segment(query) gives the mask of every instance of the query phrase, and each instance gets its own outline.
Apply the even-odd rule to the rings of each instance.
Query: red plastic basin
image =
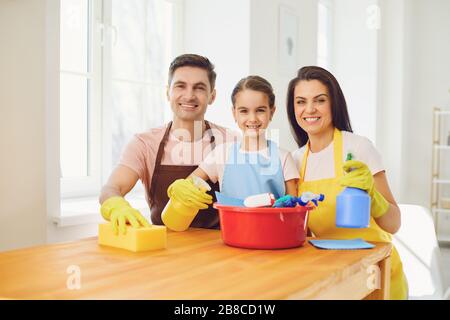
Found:
[[[303,246],[306,236],[308,212],[314,208],[298,206],[293,208],[252,208],[228,206],[214,203],[214,207],[219,211],[221,231],[222,238],[225,244],[236,247],[256,249],[282,249]]]

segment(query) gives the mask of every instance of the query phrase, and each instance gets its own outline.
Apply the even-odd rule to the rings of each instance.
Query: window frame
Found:
[[[103,107],[102,112],[103,127],[102,134],[102,185],[106,183],[114,167],[112,163],[112,138],[111,136],[112,128],[110,127],[112,114],[108,108]],[[171,39],[172,55],[175,56],[181,52],[182,48],[183,32],[182,34],[184,4],[183,0],[164,0],[173,5],[173,9],[172,13],[173,19],[173,30]],[[105,33],[109,32],[109,37],[105,35],[103,48],[112,48],[114,41],[116,29],[113,24],[112,17],[112,0],[103,0],[103,21]],[[103,95],[103,105],[110,106],[113,104],[112,97],[112,89],[110,86],[113,81],[103,81],[102,91]],[[141,183],[138,182],[128,194],[129,195],[141,198],[145,191]],[[139,81],[123,79],[116,79],[124,82],[137,83],[143,85],[149,85],[153,87],[159,87],[164,90],[166,83],[159,85],[152,83],[148,83],[145,81]],[[103,50],[103,57],[104,65],[108,66],[112,64],[112,50]],[[103,79],[113,79],[111,68],[103,68]],[[165,122],[169,120],[173,117],[170,108],[163,108]]]
[[[319,38],[317,44],[317,65],[325,68],[329,70],[332,69],[333,63],[333,34],[334,12],[334,4],[332,0],[319,0],[317,3],[318,8],[317,12],[318,24],[318,29],[319,31],[320,18],[320,14],[319,16],[320,11],[319,7],[322,6],[326,8],[327,12],[327,27],[325,33],[326,33],[327,51],[325,56],[319,56]],[[326,61],[325,66],[320,62],[322,58]]]
[[[86,77],[90,77],[91,81],[88,91],[90,95],[90,100],[88,120],[88,177],[63,178],[61,169],[59,169],[60,196],[61,200],[92,197],[97,198],[103,185],[105,184],[113,169],[111,152],[112,148],[111,127],[111,113],[109,107],[112,102],[111,88],[104,79],[112,79],[111,68],[106,67],[111,65],[112,46],[115,39],[115,30],[111,23],[112,13],[112,0],[89,0],[91,6],[90,15],[90,28],[89,32],[91,73]],[[165,0],[173,5],[172,14],[173,18],[172,47],[172,54],[176,55],[181,52],[182,40],[183,11],[184,7],[183,0]],[[129,194],[139,195],[144,194],[144,189],[139,182]],[[167,121],[171,115],[164,107],[164,117]]]
[[[101,138],[100,134],[101,130],[102,86],[102,80],[101,76],[102,70],[102,59],[101,61],[102,50],[101,46],[103,34],[96,24],[101,21],[102,5],[103,0],[88,0],[89,5],[88,10],[88,70],[84,73],[71,71],[60,69],[60,74],[71,74],[85,77],[90,82],[87,89],[88,101],[88,124],[87,143],[88,147],[87,154],[87,177],[62,177],[62,172],[60,169],[60,178],[61,198],[64,199],[78,197],[85,197],[94,194],[100,190],[101,182],[100,166],[101,156]]]

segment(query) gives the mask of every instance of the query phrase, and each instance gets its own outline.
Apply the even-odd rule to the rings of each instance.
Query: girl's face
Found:
[[[302,80],[295,86],[294,93],[294,108],[296,120],[300,127],[309,135],[314,135],[323,133],[333,128],[331,109],[331,100],[326,86],[318,80],[309,80],[311,81]]]
[[[242,91],[238,92],[235,98],[235,104],[233,108],[233,116],[244,136],[251,137],[257,137],[263,134],[271,121],[275,110],[275,105],[270,109],[269,102],[269,97],[265,93],[249,89],[245,89]]]

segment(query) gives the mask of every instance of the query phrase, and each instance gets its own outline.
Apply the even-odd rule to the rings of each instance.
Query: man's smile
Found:
[[[178,104],[182,109],[187,110],[193,110],[197,108],[198,106],[198,104],[190,103],[180,103]]]

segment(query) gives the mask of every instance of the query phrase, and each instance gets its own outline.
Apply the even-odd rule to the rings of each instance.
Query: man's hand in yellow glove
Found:
[[[200,209],[204,209],[208,208],[208,204],[212,204],[212,196],[206,193],[205,189],[201,190],[194,184],[192,177],[185,179],[179,179],[173,182],[168,188],[167,193],[170,199],[175,199],[181,202],[188,207],[192,207]]]
[[[340,180],[340,184],[343,186],[358,188],[364,190],[368,193],[371,198],[371,214],[374,218],[378,218],[382,216],[387,212],[389,208],[389,204],[387,200],[376,190],[374,182],[373,176],[366,164],[360,161],[353,160],[349,160],[344,163],[343,168],[346,173]]]
[[[116,235],[120,232],[122,234],[126,234],[126,224],[129,223],[133,228],[147,227],[151,226],[138,210],[133,208],[124,198],[119,196],[115,196],[110,198],[103,202],[101,209],[101,213],[105,220],[110,221],[112,225],[113,230]]]

